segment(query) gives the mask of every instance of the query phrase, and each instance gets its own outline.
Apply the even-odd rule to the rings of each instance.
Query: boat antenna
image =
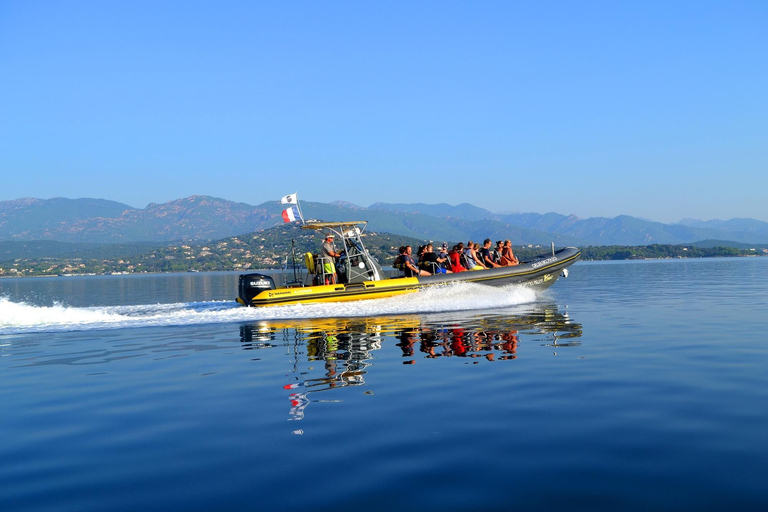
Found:
[[[295,244],[295,239],[291,238],[292,248],[292,253],[293,265],[294,283],[298,282],[297,273],[296,263]]]

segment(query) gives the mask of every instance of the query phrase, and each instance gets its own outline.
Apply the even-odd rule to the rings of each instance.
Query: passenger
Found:
[[[490,238],[484,240],[483,246],[480,250],[479,253],[486,268],[496,268],[501,266],[494,262],[491,256],[491,246],[492,242]]]
[[[461,263],[461,257],[463,249],[463,242],[453,247],[452,251],[448,253],[451,263],[451,268],[454,273],[462,272],[467,270]]]
[[[504,243],[502,251],[502,257],[500,263],[501,266],[512,266],[517,265],[520,263],[512,251],[511,242],[508,238]]]
[[[334,238],[333,233],[327,234],[324,242],[322,245],[322,253],[323,271],[325,279],[325,284],[335,284],[337,281],[337,277],[335,265],[335,258],[341,257],[341,254],[335,251],[333,244]]]
[[[403,256],[404,269],[406,277],[421,276],[428,276],[432,273],[419,269],[416,265],[412,257],[412,246],[406,246],[406,250]]]
[[[394,268],[400,271],[400,277],[404,277],[404,254],[406,250],[406,246],[400,246],[398,250],[399,254],[394,260],[392,264],[393,268]]]
[[[420,245],[418,249],[416,258],[416,261],[420,263],[422,259],[425,252],[426,246],[427,245]]]
[[[452,270],[451,265],[451,260],[448,254],[448,244],[444,241],[442,245],[437,252],[438,257],[443,259],[441,266],[447,270]]]
[[[435,274],[439,274],[453,273],[441,265],[446,262],[446,258],[441,258],[433,252],[433,244],[430,243],[426,245],[421,261],[422,268],[430,270]]]
[[[424,270],[430,271],[430,269],[426,268],[426,263],[424,259],[426,252],[428,244],[426,244],[419,247],[417,256],[415,258],[418,267]]]
[[[481,246],[478,244],[480,243],[475,242],[473,248],[478,257],[478,259],[477,261],[485,266],[485,265],[482,260],[482,258],[480,254]]]
[[[480,257],[477,253],[477,250],[474,248],[478,245],[470,240],[467,245],[467,247],[464,251],[464,256],[466,257],[467,265],[467,269],[471,271],[486,269],[482,263]]]
[[[448,244],[444,241],[442,245],[439,249],[438,252],[438,257],[448,259]],[[447,261],[450,263],[450,260]]]
[[[503,248],[503,241],[500,240],[496,242],[496,246],[491,252],[491,257],[494,262],[498,264],[500,264]]]
[[[419,246],[417,256],[414,258],[417,264],[418,268],[425,270],[429,270],[427,269],[426,268],[426,264],[424,260],[425,251],[427,246],[425,245],[421,245],[423,246]]]
[[[465,267],[469,270],[479,270],[477,262],[472,255],[473,250],[474,242],[470,240],[467,245],[467,247],[463,249],[463,259]]]
[[[442,246],[438,249],[437,253],[439,258],[445,259],[441,266],[447,270],[452,270],[452,263],[451,259],[449,255],[449,250],[447,242],[443,242]]]
[[[476,256],[476,260],[482,267],[486,269],[491,267],[487,267],[480,252],[481,248],[479,244],[475,241],[473,248]]]

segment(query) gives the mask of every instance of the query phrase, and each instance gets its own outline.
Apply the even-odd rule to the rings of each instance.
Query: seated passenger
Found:
[[[485,269],[490,268],[488,267],[487,267],[483,260],[483,258],[480,252],[481,248],[479,244],[475,242],[473,247],[475,255],[476,255],[476,261]]]
[[[502,251],[502,257],[500,261],[500,266],[511,266],[518,265],[519,262],[512,250],[511,241],[507,239],[504,243]]]
[[[400,277],[403,277],[405,275],[404,270],[404,254],[406,251],[406,246],[400,246],[398,250],[399,254],[394,260],[392,264],[393,268],[394,268],[400,271]]]
[[[485,269],[485,266],[482,264],[481,259],[477,252],[475,248],[476,244],[470,240],[467,245],[467,247],[464,251],[464,256],[466,257],[467,265],[467,269],[471,271],[480,270]]]
[[[500,263],[501,258],[503,249],[503,241],[500,240],[496,242],[496,246],[491,252],[491,256],[492,260],[496,263]]]
[[[441,258],[433,252],[433,244],[429,242],[426,246],[420,262],[421,263],[420,268],[431,271],[434,274],[438,274],[453,273],[441,265],[446,262],[446,258]]]
[[[442,246],[441,246],[437,252],[438,256],[438,257],[448,259],[448,246],[446,242],[443,242]],[[450,260],[447,261],[450,262]]]
[[[491,256],[491,246],[492,242],[490,238],[484,240],[483,246],[480,250],[479,253],[486,268],[496,268],[501,266],[494,262]]]
[[[420,245],[418,249],[417,253],[414,259],[418,262],[421,262],[422,259],[426,248],[426,245]]]
[[[461,263],[461,256],[463,249],[463,242],[453,247],[454,248],[448,253],[451,263],[451,268],[454,273],[466,271],[467,270]]]
[[[432,274],[424,270],[420,270],[416,265],[412,257],[412,246],[405,246],[405,252],[403,255],[404,271],[406,277],[421,276],[428,276]]]

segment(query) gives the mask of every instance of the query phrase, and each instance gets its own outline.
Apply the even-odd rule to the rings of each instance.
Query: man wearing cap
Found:
[[[439,248],[438,255],[439,258],[443,258],[447,259],[449,258],[448,253],[448,247],[447,242],[443,242],[442,246]]]
[[[324,274],[330,275],[330,283],[328,283],[326,277],[326,284],[335,284],[337,281],[337,277],[335,267],[335,258],[339,258],[340,254],[334,250],[333,244],[334,236],[332,233],[326,235],[325,240],[322,245],[322,257]]]
[[[433,244],[429,242],[426,246],[425,251],[422,257],[420,268],[423,264],[425,270],[429,270],[433,274],[439,274],[453,273],[445,268],[444,264],[447,260],[447,258],[442,258],[433,252]]]

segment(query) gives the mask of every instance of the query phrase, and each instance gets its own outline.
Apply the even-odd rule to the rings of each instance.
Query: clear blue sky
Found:
[[[0,200],[33,197],[106,198],[139,207],[200,193],[255,205],[297,191],[301,200],[343,200],[366,206],[376,202],[469,203],[495,211],[555,212],[583,217],[631,215],[669,223],[689,216],[700,219],[747,217],[768,221],[768,1],[683,1],[404,2],[53,1],[0,1]]]

